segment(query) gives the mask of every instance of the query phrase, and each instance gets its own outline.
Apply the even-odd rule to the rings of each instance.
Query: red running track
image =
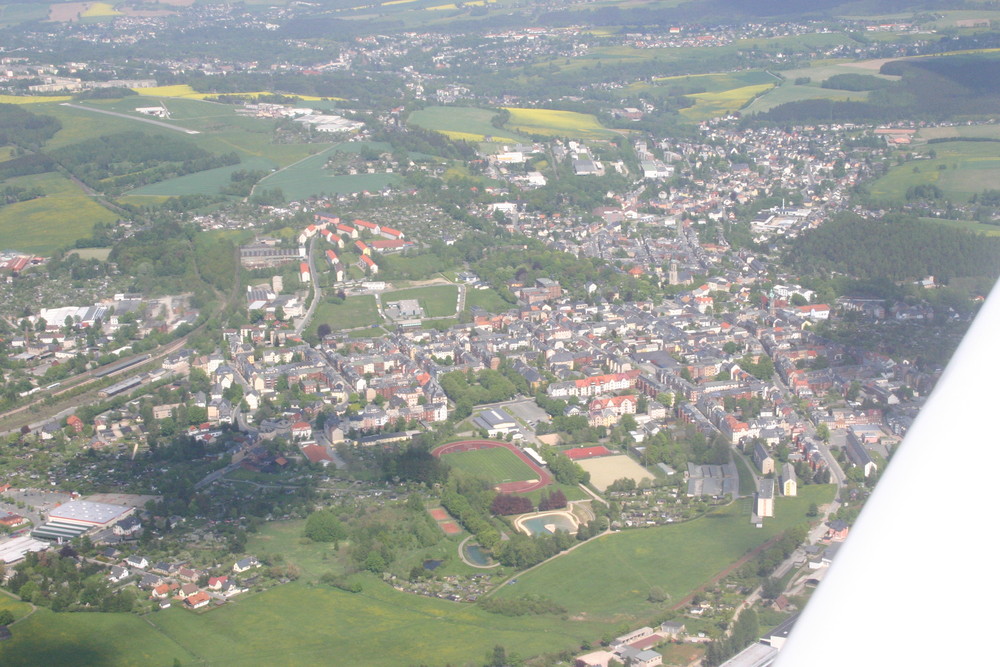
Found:
[[[552,483],[552,476],[531,459],[527,455],[512,444],[500,441],[482,440],[467,440],[441,445],[430,451],[433,456],[439,457],[445,454],[472,451],[479,449],[502,447],[507,449],[513,453],[536,473],[539,478],[535,481],[517,481],[498,484],[495,488],[502,493],[525,493],[540,489]]]

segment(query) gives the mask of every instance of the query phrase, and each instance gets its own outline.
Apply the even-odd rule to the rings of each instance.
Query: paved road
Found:
[[[148,118],[143,118],[132,115],[75,104],[66,102],[60,105],[87,111],[102,114],[119,117],[139,122],[143,122],[186,134],[200,134],[200,132],[164,122]]]
[[[309,241],[307,252],[307,259],[310,272],[313,294],[313,298],[307,311],[301,319],[295,329],[295,334],[301,334],[304,329],[312,318],[317,307],[322,298],[322,290],[318,283],[318,274],[316,270],[313,253],[315,241],[315,237]]]

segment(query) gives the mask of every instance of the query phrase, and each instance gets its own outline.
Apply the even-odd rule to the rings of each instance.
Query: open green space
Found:
[[[288,200],[298,200],[319,195],[351,194],[366,191],[373,192],[400,181],[398,174],[386,173],[347,175],[336,175],[323,168],[330,152],[348,149],[340,144],[336,144],[323,151],[294,163],[272,174],[261,181],[257,187],[270,189],[280,188]],[[366,143],[356,142],[349,146],[357,151]]]
[[[466,299],[465,304],[467,309],[477,307],[491,313],[501,313],[511,309],[515,306],[503,299],[498,292],[492,288],[482,289],[477,289],[469,287],[466,291]]]
[[[252,157],[241,162],[241,163],[198,172],[151,184],[129,191],[127,195],[144,196],[175,196],[199,194],[212,195],[219,195],[221,188],[231,183],[231,176],[234,172],[244,170],[248,171],[255,170],[269,172],[277,168],[277,164],[267,158],[259,157]]]
[[[314,335],[319,324],[328,324],[332,330],[340,330],[374,326],[380,322],[374,295],[362,295],[347,298],[343,303],[335,304],[328,302],[323,302],[318,305],[307,330]]]
[[[766,520],[763,527],[759,529],[750,524],[744,503],[733,503],[704,517],[686,523],[621,532],[594,540],[577,549],[519,577],[516,587],[506,586],[496,594],[502,597],[514,597],[526,594],[545,595],[566,608],[571,616],[581,615],[591,620],[606,622],[637,621],[654,615],[661,609],[647,601],[648,590],[654,586],[661,586],[675,602],[690,594],[753,549],[793,526],[804,522],[810,503],[822,504],[833,498],[833,485],[802,486],[797,497],[784,497],[776,499],[775,518]]]
[[[456,313],[457,294],[458,288],[454,285],[433,285],[394,291],[383,293],[382,298],[384,303],[395,301],[414,299],[418,301],[423,308],[426,317],[440,317],[451,316]]]
[[[921,148],[920,152],[928,156],[933,149],[935,157],[905,162],[890,169],[886,175],[871,183],[870,192],[875,198],[899,201],[904,200],[908,188],[919,185],[934,185],[941,189],[945,196],[955,202],[965,202],[973,195],[988,189],[995,189],[1000,181],[1000,142],[975,142],[955,141],[930,144]]]
[[[491,125],[491,119],[496,115],[496,111],[472,107],[446,106],[432,106],[412,112],[407,121],[422,128],[439,132],[453,139],[479,142],[486,141],[489,136],[493,141],[516,142],[528,141],[526,137],[510,130],[500,129]]]
[[[48,254],[81,238],[89,237],[94,225],[99,222],[113,222],[117,215],[96,202],[69,179],[56,172],[7,179],[4,184],[26,188],[37,188],[46,193],[43,197],[0,207],[0,247],[41,254]]]
[[[11,627],[13,638],[0,645],[0,661],[6,667],[48,665],[114,665],[144,667],[151,665],[170,665],[176,658],[183,664],[196,664],[197,656],[172,637],[151,627],[145,619],[126,613],[55,613],[45,608],[38,608],[31,616]],[[187,613],[180,610],[167,610],[176,613]]]
[[[795,85],[790,80],[766,92],[750,102],[743,111],[746,114],[762,113],[785,103],[816,99],[827,99],[835,101],[863,101],[867,99],[869,91],[851,91],[823,88],[818,85]]]
[[[728,114],[741,109],[755,98],[764,94],[769,90],[774,87],[774,83],[765,83],[717,92],[708,92],[689,95],[687,97],[695,102],[693,106],[682,109],[679,113],[689,120],[703,120]]]
[[[496,643],[515,648],[522,656],[573,648],[604,635],[608,625],[654,617],[664,610],[645,601],[651,586],[662,586],[676,601],[705,583],[749,551],[789,527],[803,521],[809,504],[827,502],[833,495],[833,486],[806,486],[797,498],[778,498],[775,517],[760,530],[749,525],[745,503],[737,503],[704,518],[682,524],[622,532],[594,540],[519,578],[518,585],[505,587],[497,594],[508,598],[538,592],[566,607],[570,618],[547,616],[512,618],[489,614],[474,606],[399,592],[370,575],[359,575],[364,590],[356,595],[316,584],[317,577],[340,568],[329,547],[301,540],[302,521],[268,524],[250,538],[247,549],[260,555],[279,554],[302,573],[299,580],[262,593],[240,596],[222,608],[196,614],[176,607],[141,618],[125,614],[54,613],[43,608],[13,627],[14,637],[0,647],[3,665],[169,665],[175,658],[183,664],[235,665],[272,663],[301,665],[356,664],[392,667],[403,664],[477,664]],[[24,614],[26,605],[0,597],[0,609],[14,604],[16,614]],[[358,637],[393,637],[376,649]],[[453,548],[453,541],[443,540],[441,549]]]
[[[631,94],[650,94],[654,96],[671,96],[681,93],[691,94],[696,93],[719,93],[743,87],[778,83],[779,79],[773,75],[761,70],[749,70],[743,72],[721,73],[660,77],[656,77],[650,83],[642,82],[631,84],[624,89]]]
[[[538,475],[512,452],[506,448],[497,447],[464,452],[456,452],[443,455],[440,459],[453,467],[490,480],[494,484],[511,481],[524,481],[538,479]]]

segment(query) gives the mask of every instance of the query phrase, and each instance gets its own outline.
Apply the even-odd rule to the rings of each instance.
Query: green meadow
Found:
[[[47,254],[71,244],[78,239],[88,237],[94,225],[99,222],[113,222],[118,216],[95,201],[70,180],[57,172],[6,179],[6,185],[28,188],[37,187],[47,194],[43,197],[0,207],[0,247],[41,254]]]
[[[913,147],[916,153],[928,156],[933,149],[935,157],[909,161],[891,168],[887,174],[870,184],[870,192],[874,197],[903,202],[908,188],[919,185],[935,185],[940,188],[946,197],[957,202],[965,202],[973,195],[988,189],[996,189],[1000,179],[1000,141],[971,142],[961,141],[951,141]]]

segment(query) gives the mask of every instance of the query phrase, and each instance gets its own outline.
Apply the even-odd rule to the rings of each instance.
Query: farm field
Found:
[[[232,96],[249,97],[255,97],[274,94],[267,91],[260,91],[233,93],[200,93],[188,84],[180,84],[178,85],[160,86],[148,88],[137,88],[133,90],[139,95],[146,97],[171,97],[204,100],[212,98]],[[332,97],[328,98],[297,94],[281,93],[281,95],[307,101],[338,100],[343,99]]]
[[[31,96],[9,95],[4,94],[0,96],[0,103],[9,104],[36,104],[68,101],[73,98],[69,96]]]
[[[778,78],[761,70],[750,70],[743,72],[688,75],[654,78],[651,83],[633,83],[625,88],[631,94],[651,94],[655,96],[670,96],[681,90],[687,90],[701,92],[714,92],[719,93],[743,87],[778,83]]]
[[[433,285],[429,286],[413,288],[383,293],[382,297],[383,303],[408,299],[415,299],[419,301],[427,317],[441,317],[454,315],[456,311],[458,288],[454,285]]]
[[[333,331],[371,326],[378,324],[380,320],[373,295],[363,295],[350,297],[340,304],[335,304],[324,302],[318,305],[312,320],[307,330],[314,334],[319,325],[325,323],[329,325]]]
[[[47,193],[44,197],[0,207],[0,247],[9,248],[41,254],[46,254],[89,236],[94,225],[99,222],[113,222],[117,215],[96,202],[68,179],[56,172],[7,179],[6,184],[23,187],[36,187]]]
[[[804,100],[821,99],[827,99],[835,101],[867,101],[868,91],[849,91],[823,88],[817,85],[795,85],[789,81],[784,84],[777,86],[754,100],[743,109],[744,114],[762,113],[782,104]]]
[[[407,122],[425,129],[439,132],[453,139],[478,142],[486,141],[488,135],[493,141],[508,142],[526,142],[527,138],[519,135],[515,132],[494,127],[490,120],[496,115],[496,111],[472,107],[432,106],[412,112]]]
[[[653,480],[655,476],[627,455],[600,457],[578,461],[580,466],[591,475],[591,484],[602,492],[617,479],[629,478],[639,482],[644,479]]]
[[[441,459],[449,465],[460,470],[479,476],[487,478],[493,483],[497,484],[509,481],[525,481],[537,479],[537,474],[508,449],[498,447],[464,452],[455,452],[442,455]]]
[[[947,197],[957,202],[963,202],[986,189],[995,189],[1000,177],[1000,142],[971,142],[956,141],[931,144],[924,149],[925,156],[930,150],[935,151],[936,158],[915,160],[891,168],[886,175],[871,183],[870,190],[874,197],[902,202],[909,187],[923,184],[935,185],[941,189]]]
[[[757,96],[764,94],[775,85],[772,82],[750,86],[746,86],[719,92],[710,92],[694,94],[685,96],[695,101],[694,106],[680,110],[680,114],[690,120],[702,120],[725,115],[742,108]]]
[[[582,139],[608,139],[620,134],[602,126],[593,115],[559,110],[519,108],[507,107],[511,115],[507,125],[517,131],[533,134],[556,136],[563,136]]]
[[[200,134],[186,135],[144,122],[147,118],[135,113],[133,118],[124,118],[53,104],[34,110],[58,118],[64,127],[46,144],[46,149],[54,149],[96,137],[131,131],[139,131],[153,136],[163,135],[186,141],[218,155],[235,151],[243,159],[265,158],[280,167],[294,163],[323,148],[324,144],[272,144],[272,124],[265,120],[237,116],[234,109],[228,105],[178,98],[163,101],[171,113],[171,122],[179,127],[197,130]],[[134,97],[123,100],[89,101],[85,106],[132,115],[136,107],[149,106],[150,100]]]
[[[798,497],[776,499],[775,519],[765,521],[762,530],[750,525],[747,502],[736,502],[709,515],[686,523],[621,532],[593,540],[576,550],[519,577],[517,586],[503,588],[496,594],[504,599],[530,594],[544,595],[566,608],[571,616],[579,615],[594,621],[632,624],[651,618],[663,609],[646,601],[650,586],[661,586],[675,602],[680,600],[717,575],[752,549],[789,528],[805,521],[809,505],[826,503],[833,497],[834,487],[830,485],[800,487]]]

